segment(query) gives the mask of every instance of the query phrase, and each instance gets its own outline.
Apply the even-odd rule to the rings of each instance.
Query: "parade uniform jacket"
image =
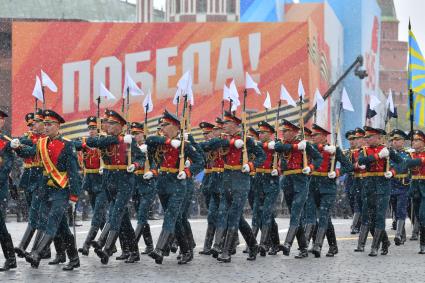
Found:
[[[9,174],[12,168],[14,156],[12,149],[10,148],[10,144],[8,140],[4,135],[0,133],[0,202],[2,202],[6,200],[8,191],[9,182],[8,180]]]
[[[395,153],[402,159],[402,163],[395,163],[395,162],[391,160],[391,164],[390,162],[392,168],[397,168],[396,172],[397,174],[392,178],[391,179],[391,185],[393,190],[397,190],[399,188],[403,188],[403,187],[407,189],[409,185],[410,176],[409,175],[409,170],[403,165],[405,165],[407,160],[411,159],[410,154],[405,150],[407,149],[404,149],[400,150],[395,150]]]
[[[86,143],[87,139],[88,138],[84,137],[80,140],[74,142],[77,151],[80,151],[82,154],[82,166],[84,170],[84,174],[98,174],[101,166],[101,153],[99,149],[89,147]]]
[[[275,150],[273,149],[269,149],[268,146],[269,143],[268,142],[264,142],[262,143],[258,143],[262,148],[264,152],[265,156],[265,160],[264,161],[260,166],[256,168],[256,173],[265,174],[269,174],[271,173],[273,169],[273,165]]]
[[[160,172],[174,173],[177,174],[179,170],[180,152],[180,147],[176,149],[171,144],[171,139],[161,136],[151,136],[146,139],[146,144],[148,145],[148,149],[150,152],[150,148],[158,154],[159,159],[157,162]],[[199,173],[203,169],[204,163],[202,152],[199,152],[190,142],[186,140],[184,149],[185,155],[185,160],[188,159],[191,161],[191,165],[184,170],[187,176],[191,177]]]
[[[386,169],[387,158],[380,159],[378,155],[381,150],[385,147],[384,145],[374,146],[375,147],[368,146],[361,149],[358,161],[358,165],[366,165],[367,172],[363,174],[365,178],[366,177],[380,177],[384,176]],[[395,151],[389,148],[390,153],[389,158],[397,164],[403,163],[403,159],[397,155]],[[396,173],[397,168],[390,167],[390,171],[392,171],[395,177]]]
[[[303,151],[297,149],[298,140],[295,140],[291,142],[284,142],[278,141],[275,145],[275,150],[279,153],[283,153],[283,157],[281,163],[281,168],[283,172],[283,175],[288,176],[286,175],[302,174],[303,164]],[[319,152],[307,141],[306,150],[308,162],[312,172],[321,165],[323,159]]]
[[[127,154],[127,145],[124,141],[124,135],[118,135],[116,136],[112,135],[108,135],[106,136],[88,137],[85,144],[81,145],[84,147],[97,148],[101,149],[105,168],[110,171],[117,170],[126,170],[128,165]],[[142,168],[145,161],[145,157],[140,150],[137,145],[137,144],[133,138],[131,145],[131,163],[136,166],[136,170]]]
[[[409,154],[411,158],[407,159],[406,158],[404,162],[405,164],[405,168],[407,168],[411,169],[411,174],[412,182],[420,181],[421,182],[425,182],[425,151],[421,151],[423,152],[413,152]]]
[[[59,135],[52,139],[48,137],[44,137],[39,139],[36,145],[31,147],[25,146],[17,150],[22,157],[33,157],[37,154],[39,154],[43,165],[43,184],[47,187],[53,189],[69,189],[71,194],[70,199],[76,201],[80,192],[81,186],[81,179],[79,173],[79,168],[77,156],[74,144],[73,142]]]
[[[313,176],[319,176],[328,177],[328,173],[330,172],[331,168],[332,158],[332,154],[324,150],[325,145],[321,144],[315,144],[314,146],[317,151],[322,155],[323,160],[320,166],[316,168],[312,173]],[[348,160],[339,147],[336,147],[335,156],[335,168],[336,176],[338,177],[351,172],[355,169],[349,160]],[[340,162],[340,168],[336,168],[336,162]]]
[[[223,147],[224,169],[233,171],[238,170],[240,171],[242,167],[243,147],[239,149],[235,147],[234,143],[236,139],[241,139],[240,135],[236,135],[232,136],[228,136],[225,138],[214,138],[210,140],[206,146],[207,149],[212,150],[216,150]],[[246,143],[248,156],[253,156],[256,158],[252,161],[249,161],[248,163],[252,172],[257,168],[262,165],[266,157],[264,152],[260,145],[258,145],[252,138],[247,138]]]

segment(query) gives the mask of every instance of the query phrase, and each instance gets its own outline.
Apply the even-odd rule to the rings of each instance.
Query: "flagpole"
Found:
[[[129,120],[129,110],[130,106],[129,99],[130,98],[129,87],[127,87],[127,99],[126,103],[127,105],[126,113],[127,129],[127,134],[130,134],[130,126],[131,124]],[[127,147],[127,164],[129,167],[132,163],[131,158],[131,144],[128,144]]]
[[[246,145],[248,126],[247,128],[246,113],[246,103],[247,93],[247,89],[245,89],[244,92],[243,102],[242,121],[243,133],[243,137],[244,145],[242,151],[242,164],[244,165],[248,163],[248,158],[247,143]]]
[[[340,125],[340,118],[342,110],[342,101],[339,106],[338,113],[335,130],[333,143],[335,147],[337,146],[337,142]],[[336,159],[336,154],[333,154],[331,158],[331,167],[330,172],[334,172],[335,171]]]
[[[408,47],[409,45],[409,53],[408,72],[408,86],[409,92],[410,120],[410,130],[411,136],[410,134],[411,146],[412,146],[413,141],[414,121],[414,107],[413,103],[414,103],[413,98],[414,94],[412,89],[411,74],[411,51],[410,53],[411,44],[410,40],[411,36],[410,34],[411,32],[411,28],[410,17],[409,19],[408,29],[409,31],[409,42]]]
[[[38,108],[38,100],[39,99],[35,98],[35,112],[34,112],[35,114]]]
[[[302,140],[305,140],[304,122],[303,111],[303,97],[304,96],[300,95],[300,99],[299,104],[300,102],[299,124],[301,130]],[[307,167],[308,165],[307,154],[305,148],[302,153],[303,153],[303,168]]]
[[[278,140],[279,124],[279,119],[281,104],[281,99],[279,99],[278,105],[276,118],[275,121],[275,134],[274,139],[275,137],[275,142],[279,141]],[[278,153],[275,151],[273,154],[273,170],[277,170],[278,168]]]
[[[145,106],[145,111],[144,128],[144,142],[146,143],[147,136],[148,132],[148,119],[149,101]],[[150,171],[150,164],[148,152],[146,152],[145,156],[146,158],[144,166],[144,172],[145,174]]]
[[[43,101],[42,105],[43,111],[45,108],[45,104],[46,100],[45,99],[45,95],[44,86],[42,86],[42,91]]]
[[[221,109],[222,107],[221,112],[221,119],[225,118],[224,117],[224,102],[225,104],[224,100],[224,98],[221,103]]]
[[[180,95],[179,95],[176,100],[177,100],[176,103],[176,117],[178,117],[178,111],[179,109],[178,108],[180,99]]]

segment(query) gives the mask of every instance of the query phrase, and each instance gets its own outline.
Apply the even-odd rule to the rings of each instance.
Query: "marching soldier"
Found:
[[[153,250],[153,242],[149,222],[148,224],[149,210],[154,200],[157,193],[156,188],[156,178],[158,174],[157,170],[152,158],[150,158],[149,161],[150,168],[146,168],[144,163],[143,167],[135,171],[135,192],[138,199],[137,216],[137,226],[135,231],[136,243],[138,243],[142,235],[145,243],[145,249],[141,254],[150,254]],[[144,137],[147,133],[144,132],[144,125],[141,123],[133,122],[131,125],[131,132],[135,139],[137,144],[141,150],[141,151],[148,159],[148,149],[145,143]]]
[[[84,176],[82,189],[88,193],[93,215],[91,222],[91,226],[89,230],[86,238],[82,247],[77,250],[85,256],[89,255],[90,244],[95,238],[99,230],[105,226],[106,216],[108,205],[107,195],[102,183],[102,175],[99,171],[101,167],[101,153],[99,149],[88,147],[86,143],[87,137],[83,137],[81,140],[75,143],[76,149],[82,153],[83,161],[82,159],[83,174]],[[98,133],[97,117],[93,116],[89,116],[86,121],[88,128],[89,137],[96,137]]]
[[[320,166],[313,171],[309,189],[310,187],[309,196],[310,202],[314,204],[313,211],[306,211],[306,219],[310,219],[309,214],[313,215],[310,223],[307,222],[307,225],[316,223],[316,218],[318,218],[318,226],[312,251],[315,257],[320,257],[325,234],[327,234],[328,226],[332,226],[330,213],[336,198],[336,178],[352,171],[353,167],[349,161],[343,154],[340,148],[327,144],[327,138],[330,132],[313,123],[311,137],[315,147],[322,156],[323,160]],[[334,232],[328,240],[330,249],[336,250],[336,239],[334,229],[330,230]],[[340,163],[340,168],[336,168],[336,162]]]
[[[256,184],[255,199],[253,213],[253,219],[254,216],[258,217],[261,224],[261,236],[259,248],[259,252],[261,256],[266,256],[267,248],[270,239],[272,235],[272,227],[274,220],[275,206],[276,200],[279,194],[279,173],[277,168],[273,169],[273,164],[275,156],[274,145],[275,147],[274,135],[276,130],[268,122],[258,122],[259,132],[259,136],[261,144],[266,156],[264,163],[260,167],[256,168]]]
[[[284,119],[282,132],[283,134],[283,142],[277,142],[274,149],[278,152],[284,154],[281,163],[282,170],[285,177],[283,181],[283,190],[286,202],[290,211],[291,216],[290,221],[290,226],[282,249],[284,255],[288,256],[295,236],[299,233],[299,239],[300,253],[296,258],[303,258],[308,256],[307,249],[307,243],[304,232],[304,228],[300,224],[304,206],[307,200],[308,192],[309,175],[315,168],[319,168],[322,158],[318,152],[313,148],[311,144],[301,139],[299,134],[300,128],[287,120]]]
[[[6,211],[2,206],[6,207],[7,203],[7,198],[9,183],[9,174],[12,168],[14,156],[13,152],[10,147],[10,138],[5,135],[2,131],[5,124],[5,120],[8,116],[5,112],[0,110],[0,200],[1,204],[0,211],[0,242],[3,252],[3,254],[6,260],[4,264],[0,269],[0,271],[6,271],[17,267],[15,254],[12,239],[8,231],[5,223],[6,217]]]
[[[221,213],[227,213],[227,221],[220,223],[216,231],[214,248],[212,250],[213,256],[218,256],[217,260],[224,262],[231,262],[231,257],[230,253],[238,232],[239,228],[249,248],[248,260],[255,260],[257,253],[257,242],[250,227],[244,226],[242,215],[244,206],[247,200],[248,194],[250,187],[250,180],[249,173],[253,171],[255,167],[259,167],[263,162],[265,158],[264,153],[261,148],[255,144],[254,140],[250,138],[246,138],[246,145],[241,137],[241,120],[230,112],[225,112],[224,117],[224,128],[225,138],[217,138],[211,139],[208,146],[212,150],[222,149],[224,157],[223,187],[228,188],[230,192],[229,202],[227,208],[227,212],[221,211]],[[243,164],[243,147],[246,146],[247,154],[253,154],[255,157],[254,161]],[[217,254],[222,246],[222,252],[220,256]],[[225,237],[224,236],[227,227],[227,233]]]
[[[138,252],[138,247],[135,241],[134,231],[132,229],[127,205],[131,198],[134,186],[134,171],[144,164],[145,159],[135,142],[129,134],[123,135],[123,129],[127,122],[122,116],[113,110],[108,110],[108,136],[88,137],[86,141],[87,146],[98,148],[105,152],[104,161],[104,168],[107,169],[107,174],[102,181],[109,197],[110,205],[108,220],[102,231],[97,241],[92,241],[91,245],[95,248],[95,252],[101,260],[101,264],[107,264],[115,248],[115,243],[119,235],[121,229],[128,229],[129,235],[129,242],[132,250],[128,261],[133,262],[140,258]]]
[[[364,129],[366,133],[367,142],[367,146],[362,148],[358,161],[359,166],[366,166],[367,172],[365,173],[364,186],[362,190],[362,224],[359,236],[359,247],[364,247],[364,245],[370,225],[373,227],[373,240],[369,256],[377,256],[377,252],[382,239],[382,255],[387,255],[390,243],[385,228],[385,215],[388,207],[390,195],[390,186],[389,179],[396,175],[395,169],[386,164],[391,160],[398,164],[403,161],[393,150],[389,150],[383,143],[383,138],[386,134],[385,130],[365,126]],[[372,224],[372,219],[376,220]]]
[[[160,122],[160,131],[161,136],[152,136],[147,138],[146,142],[149,152],[152,150],[158,157],[159,174],[157,184],[158,194],[164,209],[164,219],[162,229],[155,250],[148,255],[154,259],[157,264],[162,264],[163,259],[168,245],[174,233],[182,253],[178,263],[185,264],[191,260],[190,245],[183,229],[181,222],[182,208],[186,194],[187,184],[186,179],[191,178],[202,170],[203,166],[203,159],[201,154],[191,145],[189,141],[184,141],[184,137],[178,136],[184,132],[180,129],[181,121],[175,116],[165,111]],[[179,162],[182,158],[191,160],[190,166],[186,167],[181,172],[179,169]],[[183,138],[184,146],[182,143]]]
[[[198,253],[204,255],[210,255],[210,252],[216,228],[217,216],[218,209],[220,198],[220,196],[218,192],[219,188],[218,186],[211,186],[213,176],[212,172],[212,168],[214,163],[218,156],[218,151],[205,151],[203,141],[198,145],[200,145],[204,153],[204,160],[205,164],[204,169],[204,177],[201,186],[201,190],[204,195],[208,211],[207,220],[208,225],[205,237],[203,249]],[[214,135],[214,125],[210,123],[206,122],[201,122],[199,126],[206,142],[212,138],[220,135]]]
[[[396,232],[394,240],[396,247],[404,243],[406,239],[405,222],[407,215],[407,208],[409,187],[410,185],[409,181],[408,170],[403,168],[399,168],[396,175],[390,180],[391,190],[391,194],[395,201],[396,202],[395,211],[394,211],[396,219]],[[390,133],[392,149],[396,151],[399,156],[404,160],[408,159],[410,158],[409,153],[404,149],[405,141],[409,139],[408,135],[399,129],[395,129]],[[392,167],[396,167],[397,164],[392,163]]]
[[[405,160],[405,166],[411,169],[412,178],[411,183],[411,187],[419,191],[421,200],[420,204],[419,213],[420,235],[420,249],[419,254],[425,254],[425,133],[419,130],[416,130],[412,133],[413,137],[412,147],[414,151],[410,153],[410,159]]]
[[[44,249],[49,247],[55,236],[61,237],[63,239],[69,259],[69,263],[62,270],[72,270],[80,266],[78,254],[75,244],[75,235],[72,235],[67,222],[66,211],[68,207],[68,203],[74,207],[78,199],[81,182],[78,170],[79,167],[74,144],[70,141],[62,137],[59,132],[61,124],[65,122],[61,116],[52,110],[43,110],[46,137],[39,139],[36,145],[29,147],[22,147],[18,150],[22,156],[34,156],[39,153],[43,166],[43,175],[42,182],[44,194],[43,199],[40,210],[44,211],[41,217],[47,217],[47,226],[35,248],[26,258],[32,267],[38,268],[41,258],[41,254]],[[19,140],[16,139],[11,141],[11,147],[16,149],[21,146]]]

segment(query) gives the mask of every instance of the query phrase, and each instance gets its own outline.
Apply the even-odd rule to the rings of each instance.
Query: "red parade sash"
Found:
[[[68,182],[68,176],[66,172],[60,172],[53,163],[48,153],[48,146],[47,148],[48,138],[46,137],[44,138],[40,138],[38,142],[38,146],[41,158],[46,171],[50,176],[61,188],[65,188],[67,186]]]

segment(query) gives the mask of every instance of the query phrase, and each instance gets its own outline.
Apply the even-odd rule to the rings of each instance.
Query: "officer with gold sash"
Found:
[[[80,265],[78,254],[75,244],[75,239],[69,228],[65,213],[68,207],[68,202],[73,208],[78,200],[79,193],[81,186],[81,180],[79,174],[79,167],[74,143],[62,137],[59,132],[61,124],[65,122],[61,116],[52,110],[43,110],[46,137],[40,138],[35,146],[31,147],[23,147],[20,149],[22,156],[34,156],[39,153],[43,166],[43,177],[42,182],[44,189],[44,194],[42,200],[42,205],[44,212],[41,217],[47,217],[47,224],[46,229],[36,247],[36,249],[26,256],[26,260],[35,268],[39,266],[42,251],[51,244],[55,236],[61,237],[65,244],[67,253],[70,261],[62,270],[72,270]],[[11,143],[12,148],[18,148],[20,144],[19,140],[15,139]]]
[[[0,269],[0,271],[6,271],[10,269],[16,268],[16,259],[12,239],[8,231],[5,223],[6,217],[6,210],[2,208],[7,205],[7,196],[9,184],[9,174],[12,168],[14,156],[9,144],[10,138],[5,135],[2,131],[5,124],[5,120],[8,116],[5,112],[0,110],[0,198],[0,202],[2,203],[0,209],[0,242],[3,252],[3,254],[6,260],[4,264]]]
[[[387,255],[390,243],[385,228],[385,216],[389,204],[390,192],[390,179],[396,175],[396,169],[386,163],[391,160],[398,164],[404,161],[392,150],[387,148],[383,143],[383,138],[387,133],[382,129],[365,126],[364,129],[367,135],[365,135],[367,146],[363,147],[360,153],[358,161],[359,166],[366,166],[367,171],[364,174],[364,186],[362,190],[362,224],[359,236],[359,246],[364,246],[369,228],[373,231],[373,240],[369,256],[377,256],[378,249],[382,239],[382,255]]]
[[[104,227],[106,220],[106,215],[108,206],[108,202],[106,192],[102,185],[102,175],[99,171],[101,167],[101,153],[99,149],[88,147],[86,143],[87,137],[84,137],[80,140],[75,142],[76,149],[82,153],[83,181],[82,189],[88,193],[93,215],[91,222],[91,226],[82,247],[77,250],[85,256],[89,255],[90,244],[95,238],[99,230]],[[88,128],[89,137],[94,137],[98,136],[97,119],[95,116],[89,116],[86,121]]]
[[[425,254],[425,133],[419,130],[415,130],[412,134],[413,138],[412,146],[413,150],[410,154],[410,159],[405,159],[405,167],[411,169],[411,188],[415,189],[419,192],[420,198],[419,214],[420,234],[420,249],[419,254]]]
[[[307,249],[307,244],[305,236],[304,229],[301,224],[301,219],[304,207],[308,197],[310,174],[314,169],[319,167],[322,161],[322,156],[312,146],[309,142],[301,139],[299,134],[300,128],[284,118],[282,131],[283,135],[283,140],[276,143],[274,148],[276,152],[284,154],[281,163],[281,167],[284,177],[282,186],[286,202],[290,211],[291,216],[290,221],[290,226],[282,249],[284,255],[288,256],[295,236],[299,234],[298,238],[300,249],[300,254],[296,258],[303,258],[308,256]]]

